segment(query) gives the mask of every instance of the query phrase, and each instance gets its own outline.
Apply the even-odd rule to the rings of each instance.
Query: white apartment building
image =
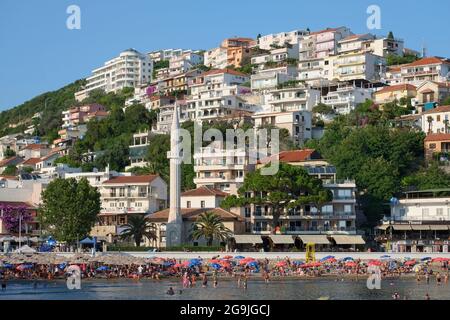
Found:
[[[246,95],[251,93],[250,88],[241,85],[251,80],[246,74],[229,69],[212,70],[202,74],[190,82],[190,95],[186,97],[186,105],[181,111],[183,120],[210,121],[217,120],[218,118],[230,115],[234,111],[253,111],[254,106],[247,103],[244,99],[240,98],[240,95]]]
[[[130,169],[140,167],[145,167],[147,164],[146,158],[149,146],[150,146],[150,131],[144,131],[133,134],[132,142],[129,147],[129,152],[130,166],[128,166],[124,169],[127,171]]]
[[[256,65],[259,70],[262,70],[268,62],[276,62],[280,63],[288,59],[297,59],[298,61],[299,55],[299,44],[293,44],[291,45],[286,45],[280,48],[271,49],[269,53],[265,54],[258,55],[251,58],[251,64]]]
[[[320,101],[320,90],[316,89],[308,88],[302,85],[295,85],[295,86],[278,89],[271,90],[267,92],[264,96],[264,104],[269,106],[273,112],[296,111],[311,111]]]
[[[117,176],[103,182],[100,188],[101,198],[101,211],[99,215],[101,226],[120,226],[127,223],[129,215],[145,215],[153,213],[166,208],[167,202],[167,184],[162,178],[156,175],[149,175],[145,176]]]
[[[388,252],[449,252],[450,241],[448,239],[448,235],[450,228],[450,189],[444,189],[440,190],[427,190],[407,192],[402,195],[400,199],[394,198],[391,199],[391,213],[389,217],[385,217],[381,223],[376,229],[379,235],[376,239],[383,248]]]
[[[334,58],[317,58],[305,60],[300,61],[298,65],[298,80],[303,81],[310,85],[317,85],[319,86],[328,83],[328,81],[332,80],[333,72],[333,66]]]
[[[203,208],[220,208],[221,203],[229,194],[225,192],[216,189],[212,189],[205,186],[202,186],[196,189],[187,191],[182,193],[180,199],[181,204],[180,207],[182,208],[189,209],[196,208],[194,209]]]
[[[174,57],[169,60],[170,64],[169,65],[169,76],[174,76],[182,74],[187,72],[192,69],[199,64],[203,64],[204,60],[203,55],[197,52],[186,52],[178,57]]]
[[[126,87],[135,87],[141,84],[150,83],[152,79],[153,63],[151,59],[146,55],[139,52],[134,49],[128,49],[115,58],[106,62],[103,66],[92,71],[92,75],[86,79],[87,82],[84,89],[74,94],[77,101],[81,101],[89,96],[89,92],[98,89],[104,90],[106,92],[117,92]]]
[[[336,114],[344,115],[348,114],[356,108],[359,104],[364,103],[367,99],[372,99],[372,95],[375,90],[370,88],[359,87],[354,84],[350,83],[339,83],[336,85],[331,85],[327,87],[328,92],[324,95],[321,96],[321,103],[326,105],[332,107]]]
[[[299,30],[293,30],[295,31],[276,33],[278,34],[271,34],[263,36],[258,39],[258,47],[265,50],[269,50],[273,49],[273,46],[283,46],[287,43],[292,44],[299,44],[299,43],[303,37],[309,34],[309,31]]]
[[[93,170],[93,172],[86,172],[66,173],[61,177],[65,179],[69,179],[73,178],[79,181],[82,179],[86,179],[91,186],[95,187],[100,189],[103,183],[115,177],[124,176],[131,176],[131,173],[122,173],[114,171],[110,171],[109,166],[107,166],[104,171],[99,171],[96,169]]]
[[[298,71],[296,66],[279,66],[281,67],[270,68],[264,69],[259,71],[251,76],[251,89],[261,91],[267,90],[274,89],[278,86],[288,81],[296,80],[298,75]]]
[[[213,142],[210,146],[203,148],[197,153],[194,154],[194,170],[196,174],[194,181],[197,187],[207,187],[211,189],[216,189],[228,193],[237,195],[238,189],[242,186],[244,179],[246,173],[253,170],[256,163],[252,164],[249,158],[249,152],[245,149],[226,150],[226,144],[219,142]]]
[[[152,61],[155,62],[159,62],[165,60],[169,60],[173,58],[181,57],[184,53],[190,52],[193,50],[177,49],[166,49],[164,50],[159,50],[151,52],[147,54]]]
[[[404,52],[404,41],[401,39],[390,39],[386,37],[378,38],[374,35],[370,34],[364,34],[360,35],[352,35],[345,38],[339,41],[338,46],[338,53],[341,54],[350,52],[361,51],[370,52],[377,56],[386,57],[391,54],[394,54],[398,56],[403,56]]]
[[[223,69],[227,68],[228,64],[228,49],[223,47],[219,47],[206,51],[204,54],[204,64],[209,67],[216,69]]]
[[[416,86],[420,86],[423,82],[428,81],[445,82],[450,81],[450,60],[445,58],[437,57],[427,57],[411,63],[401,66],[401,74],[402,82],[412,84]]]
[[[421,126],[423,131],[428,134],[432,133],[436,134],[439,133],[443,133],[445,134],[450,133],[450,106],[439,106],[439,107],[426,111],[421,114]]]
[[[369,52],[350,52],[334,57],[333,65],[333,72],[332,79],[336,79],[339,81],[363,80],[372,81],[379,81],[385,77],[386,64],[386,60],[382,57],[373,54]]]

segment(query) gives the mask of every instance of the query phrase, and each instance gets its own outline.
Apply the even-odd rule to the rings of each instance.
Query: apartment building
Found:
[[[299,44],[302,39],[310,33],[304,30],[295,30],[288,32],[284,32],[273,34],[266,35],[261,37],[257,40],[259,48],[266,50],[270,50],[277,46],[283,46],[287,43],[292,44]]]
[[[308,84],[318,86],[326,84],[333,79],[333,66],[334,58],[319,58],[305,59],[299,62],[298,67],[298,80],[303,81]]]
[[[225,144],[220,142],[216,142],[207,147],[203,148],[194,154],[194,170],[196,174],[194,181],[197,187],[205,187],[236,195],[238,190],[243,184],[246,173],[254,170],[255,163],[251,163],[248,150],[239,148],[232,150],[227,150]]]
[[[280,85],[286,82],[296,80],[298,75],[298,71],[296,66],[288,65],[283,65],[281,66],[271,67],[267,67],[264,69],[259,71],[251,76],[251,89],[258,91],[265,91],[275,89]]]
[[[86,179],[91,186],[100,189],[104,182],[108,181],[115,177],[124,176],[132,176],[132,174],[127,172],[123,173],[109,170],[109,166],[107,166],[104,171],[99,171],[95,169],[91,172],[82,172],[66,173],[61,177],[65,179],[69,179],[73,178],[79,181],[82,179]]]
[[[48,145],[46,144],[30,144],[21,150],[17,154],[25,160],[27,160],[31,158],[40,158],[45,156],[49,154],[50,153],[50,149]]]
[[[272,64],[281,63],[289,59],[293,59],[298,60],[299,56],[299,48],[298,44],[287,44],[282,47],[272,49],[269,51],[256,55],[251,58],[251,64],[255,66],[257,70],[261,70],[265,68],[268,64]]]
[[[133,134],[132,142],[129,147],[129,155],[130,165],[125,168],[125,172],[133,168],[144,167],[148,164],[146,160],[148,149],[150,145],[150,141],[151,135],[149,131],[144,131]]]
[[[424,143],[425,157],[427,161],[438,160],[443,154],[448,162],[448,157],[450,153],[450,133],[431,133],[426,136]]]
[[[442,105],[445,100],[450,97],[450,82],[442,82],[426,81],[417,87],[417,93],[415,103],[416,108],[420,111],[427,111],[432,109],[436,107],[436,105]]]
[[[377,56],[386,57],[391,54],[399,56],[403,56],[404,52],[404,41],[400,39],[384,37],[378,38],[374,35],[370,34],[363,34],[361,35],[351,35],[343,39],[338,42],[338,52],[339,54],[351,52],[360,51],[370,52]]]
[[[356,185],[354,181],[336,180],[336,168],[330,165],[317,151],[309,149],[303,150],[287,151],[261,160],[256,168],[261,168],[277,158],[282,163],[304,167],[310,175],[322,180],[324,187],[333,193],[333,200],[321,208],[321,213],[313,206],[307,205],[287,210],[285,214],[281,216],[279,226],[274,230],[272,226],[272,207],[265,205],[250,205],[239,209],[241,216],[245,218],[246,232],[258,235],[282,234],[295,236],[299,236],[305,244],[309,236],[315,236],[312,242],[317,244],[330,245],[333,237],[347,236],[348,244],[363,244],[362,239],[356,235]]]
[[[271,90],[267,92],[264,96],[264,104],[269,105],[271,111],[275,112],[294,111],[311,111],[320,101],[320,90],[316,89],[309,88],[301,84],[295,84],[297,85],[288,86],[278,89]]]
[[[430,110],[425,111],[421,115],[421,126],[426,134],[439,133],[450,134],[450,105],[446,106],[440,106]]]
[[[166,49],[164,50],[159,50],[151,52],[147,54],[152,61],[155,62],[159,62],[165,60],[169,60],[173,58],[181,57],[184,53],[190,52],[193,50],[179,49]]]
[[[141,53],[134,49],[129,49],[124,51],[117,57],[106,62],[103,66],[92,71],[92,75],[86,79],[87,82],[83,90],[82,90],[74,94],[77,101],[81,101],[88,97],[90,92],[94,90],[100,89],[106,92],[117,92],[126,87],[134,87],[146,83],[150,83],[152,79],[153,63],[149,56]]]
[[[398,85],[387,86],[378,91],[374,92],[374,102],[381,105],[383,104],[390,103],[396,101],[398,103],[403,99],[415,98],[417,95],[417,88],[410,84],[400,84]]]
[[[321,103],[331,107],[334,111],[335,114],[342,115],[348,114],[356,108],[359,104],[363,103],[367,100],[372,99],[372,94],[374,89],[365,87],[364,85],[358,85],[353,82],[339,82],[337,83],[329,83],[327,87],[322,87],[323,93],[321,97]]]
[[[169,61],[169,76],[177,76],[185,73],[193,69],[198,65],[203,64],[204,60],[203,54],[199,52],[184,52],[181,56],[177,57],[172,57]]]
[[[324,58],[328,56],[335,55],[338,53],[338,42],[343,39],[351,35],[350,29],[343,27],[339,27],[337,28],[329,28],[316,32],[312,32],[308,35],[304,37],[300,42],[300,60],[308,60],[318,58]]]
[[[200,121],[212,121],[225,116],[229,115],[234,111],[253,111],[253,106],[248,104],[247,102],[240,98],[240,95],[244,95],[252,93],[249,88],[242,85],[250,80],[246,74],[229,69],[223,69],[221,70],[212,70],[202,74],[190,82],[190,95],[186,97],[186,108],[181,110],[183,114],[182,118],[185,119]]]
[[[167,185],[162,178],[156,175],[149,175],[145,176],[115,176],[108,180],[103,182],[100,188],[101,198],[101,211],[99,215],[100,222],[99,223],[100,226],[114,226],[119,227],[126,224],[130,215],[145,215],[153,213],[166,208],[167,202]],[[117,228],[117,234],[120,234],[120,230]]]
[[[430,253],[435,252],[449,252],[450,241],[448,239],[448,235],[450,228],[450,189],[444,189],[440,190],[424,190],[407,192],[402,194],[400,198],[391,198],[391,211],[390,216],[384,218],[376,229],[378,235],[376,239],[380,246],[387,252],[426,252]]]
[[[209,67],[211,68],[218,69],[224,69],[228,67],[228,48],[220,47],[208,50],[204,53],[204,64]]]
[[[359,51],[361,52],[352,52],[341,54],[335,57],[333,63],[333,74],[332,78],[341,81],[361,80],[374,81],[379,81],[385,77],[386,61],[384,58],[369,52]]]
[[[401,66],[401,74],[402,82],[411,84],[419,86],[425,81],[446,82],[450,80],[450,60],[445,58],[439,57],[426,57],[409,64]]]

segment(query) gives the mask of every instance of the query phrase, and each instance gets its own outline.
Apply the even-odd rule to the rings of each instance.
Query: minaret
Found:
[[[168,153],[168,157],[170,161],[170,208],[167,227],[166,225],[166,247],[180,246],[182,243],[182,219],[180,207],[181,179],[181,167],[180,167],[182,158],[180,154],[181,149],[180,147],[179,120],[177,103],[176,105],[175,103],[171,131],[171,149]]]

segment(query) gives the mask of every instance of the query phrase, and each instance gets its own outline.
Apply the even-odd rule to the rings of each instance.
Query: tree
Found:
[[[100,194],[96,188],[90,186],[87,180],[83,178],[78,183],[76,179],[56,179],[49,184],[42,194],[42,205],[40,209],[39,218],[42,226],[59,241],[64,241],[70,244],[74,244],[79,239],[89,235],[92,228],[97,220],[97,216],[101,209],[100,200]]]
[[[326,105],[322,103],[320,103],[314,107],[312,111],[319,114],[326,115],[334,114],[335,113],[334,109],[330,106]]]
[[[221,206],[226,209],[233,207],[240,207],[253,204],[254,205],[269,206],[273,217],[272,224],[274,230],[279,224],[279,218],[283,215],[287,214],[287,210],[308,204],[313,205],[317,208],[319,214],[322,205],[333,200],[332,192],[323,188],[322,181],[309,175],[307,171],[303,168],[282,163],[280,163],[278,172],[273,175],[262,175],[261,168],[247,175],[242,187],[238,190],[239,196],[232,196],[228,197],[222,202]]]
[[[16,166],[12,165],[8,165],[4,170],[2,173],[3,175],[8,176],[16,176],[18,174],[18,170]]]
[[[394,40],[394,35],[392,31],[390,31],[387,37],[387,39],[392,40]]]
[[[388,56],[386,58],[387,66],[389,66],[405,64],[411,63],[418,60],[420,58],[419,57],[413,54],[406,54],[402,56],[401,56],[394,54],[388,54]]]
[[[13,150],[8,148],[5,152],[4,154],[5,158],[10,158],[16,156],[16,152]]]
[[[450,175],[440,168],[437,164],[433,163],[427,168],[423,168],[419,171],[411,175],[404,177],[401,182],[402,186],[406,189],[426,190],[435,189],[448,188],[450,185]]]
[[[120,236],[121,240],[126,240],[133,239],[133,240],[138,248],[145,237],[150,240],[156,240],[156,233],[155,228],[144,216],[140,215],[131,215],[128,219],[128,223],[122,226],[124,228]]]
[[[198,217],[196,221],[192,226],[191,232],[191,236],[195,241],[201,238],[205,238],[207,242],[207,246],[212,246],[214,239],[218,240],[221,242],[226,241],[232,234],[231,230],[225,227],[220,217],[212,212],[205,212]]]

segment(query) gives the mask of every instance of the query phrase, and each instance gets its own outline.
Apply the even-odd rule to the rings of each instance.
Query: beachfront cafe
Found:
[[[332,235],[323,234],[319,235],[235,235],[231,242],[231,248],[236,251],[243,252],[256,252],[260,251],[269,252],[281,252],[304,251],[306,250],[307,245],[314,245],[316,252],[350,252],[363,251],[366,243],[361,235]]]

